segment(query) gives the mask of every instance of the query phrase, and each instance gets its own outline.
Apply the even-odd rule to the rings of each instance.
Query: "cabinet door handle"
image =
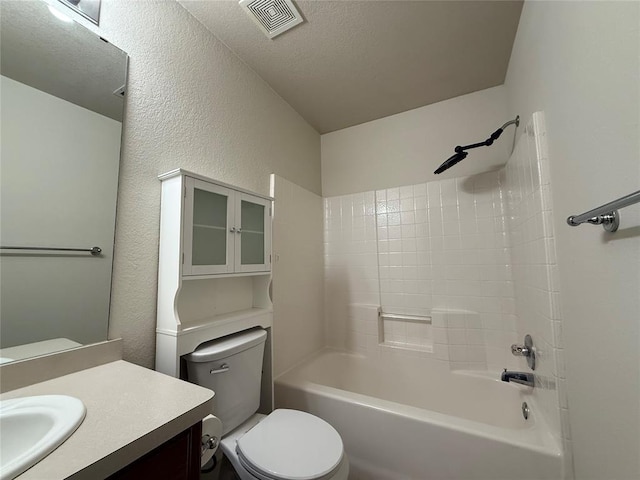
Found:
[[[236,231],[236,233],[240,234],[242,233],[242,229],[240,228],[239,227]]]
[[[235,227],[231,227],[230,230],[231,233],[236,233],[236,229]]]

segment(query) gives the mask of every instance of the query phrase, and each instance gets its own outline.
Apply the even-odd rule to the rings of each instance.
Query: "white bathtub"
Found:
[[[446,370],[442,364],[408,356],[390,355],[382,362],[356,355],[327,350],[279,377],[275,383],[276,406],[305,410],[326,420],[334,426],[342,436],[352,467],[353,479],[473,480],[477,479],[534,480],[561,479],[562,459],[560,450],[543,424],[537,420],[535,406],[528,420],[522,417],[521,405],[524,400],[531,406],[530,388],[505,383],[496,378]]]

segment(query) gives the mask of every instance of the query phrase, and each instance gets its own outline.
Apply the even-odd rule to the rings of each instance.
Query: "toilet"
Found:
[[[193,353],[184,356],[187,364],[188,381],[215,391],[213,413],[222,421],[223,427],[220,448],[232,465],[241,480],[348,480],[349,465],[341,437],[331,425],[316,416],[297,410],[277,409],[268,415],[256,414],[259,407],[263,354],[267,334],[265,330],[256,328],[208,342],[199,346]]]

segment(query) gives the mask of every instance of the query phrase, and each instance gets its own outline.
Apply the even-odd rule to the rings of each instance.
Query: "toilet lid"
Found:
[[[310,480],[319,478],[330,473],[339,466],[343,455],[343,444],[341,438],[335,429],[322,419],[301,411],[282,409],[277,409],[250,430],[238,440],[236,449],[240,459],[267,478],[287,480]]]

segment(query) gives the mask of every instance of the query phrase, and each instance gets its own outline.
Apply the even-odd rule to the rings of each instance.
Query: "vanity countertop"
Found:
[[[87,410],[86,417],[75,433],[53,452],[17,478],[21,480],[36,479],[92,479],[103,478],[117,471],[199,421],[212,411],[212,391],[125,361],[119,360],[0,394],[0,399],[49,394],[60,394],[74,396],[83,401]]]

